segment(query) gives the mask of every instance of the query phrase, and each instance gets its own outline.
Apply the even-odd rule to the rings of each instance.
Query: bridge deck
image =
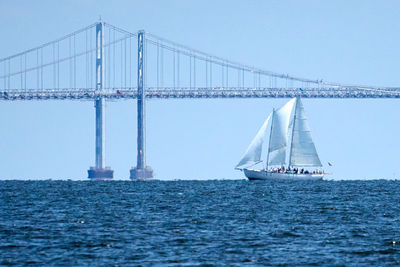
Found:
[[[173,88],[146,88],[146,97],[150,99],[164,99],[207,98],[289,98],[299,96],[303,98],[400,98],[400,88],[365,89],[348,87],[346,88],[310,88],[306,89],[300,88],[232,88],[213,87],[215,88],[194,88],[196,89],[184,88],[175,89]],[[108,89],[101,91],[97,91],[93,89],[63,89],[23,90],[0,90],[0,101],[33,100],[94,100],[102,97],[106,99],[114,100],[131,99],[137,99],[137,93],[136,88],[130,88],[126,89]]]

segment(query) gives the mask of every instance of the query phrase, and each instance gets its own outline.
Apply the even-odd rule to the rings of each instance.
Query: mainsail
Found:
[[[268,151],[268,165],[285,165],[286,159],[286,150],[288,138],[288,133],[290,117],[296,100],[296,98],[294,98],[284,105],[284,106],[273,112],[272,118],[270,139]]]
[[[268,123],[271,117],[271,113],[267,118],[250,144],[239,163],[237,164],[236,168],[239,168],[247,166],[256,164],[260,162],[261,162],[262,148],[262,147],[266,133]]]
[[[300,98],[297,98],[293,125],[292,136],[292,141],[290,155],[289,166],[319,167],[323,166],[322,165],[316,151],[314,143],[313,143],[310,131],[305,115],[303,106]]]

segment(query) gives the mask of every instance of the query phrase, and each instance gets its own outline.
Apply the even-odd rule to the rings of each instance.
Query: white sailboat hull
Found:
[[[324,175],[325,174],[298,174],[282,173],[268,172],[264,170],[259,170],[243,169],[245,176],[250,180],[322,180]]]

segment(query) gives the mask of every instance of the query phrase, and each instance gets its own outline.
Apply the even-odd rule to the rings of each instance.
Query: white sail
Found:
[[[316,151],[315,146],[312,140],[310,129],[307,122],[304,111],[304,108],[300,99],[301,98],[297,98],[297,102],[295,112],[292,135],[292,141],[290,155],[290,160],[289,165],[292,166],[317,167],[321,167],[322,165]]]
[[[250,144],[247,149],[239,163],[237,164],[236,168],[239,168],[255,164],[261,162],[262,148],[266,133],[268,123],[271,117],[271,113],[267,118]]]
[[[268,165],[285,165],[286,159],[286,149],[288,141],[288,133],[290,118],[295,102],[296,98],[292,98],[288,103],[274,112],[273,111],[271,132],[268,153]]]

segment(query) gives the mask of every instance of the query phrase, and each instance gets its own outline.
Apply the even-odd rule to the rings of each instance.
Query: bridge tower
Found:
[[[144,78],[144,66],[145,62],[144,57],[144,31],[139,31],[138,36],[138,56],[137,91],[137,127],[138,131],[137,136],[137,167],[130,169],[130,179],[135,180],[145,180],[153,178],[153,171],[150,166],[146,166],[145,155],[145,101]]]
[[[96,180],[107,180],[113,178],[113,170],[109,167],[105,167],[105,99],[101,97],[95,100],[96,120],[96,129],[95,152],[95,167],[91,167],[88,171],[88,178]],[[100,91],[104,90],[104,22],[99,22],[96,26],[96,90]]]

